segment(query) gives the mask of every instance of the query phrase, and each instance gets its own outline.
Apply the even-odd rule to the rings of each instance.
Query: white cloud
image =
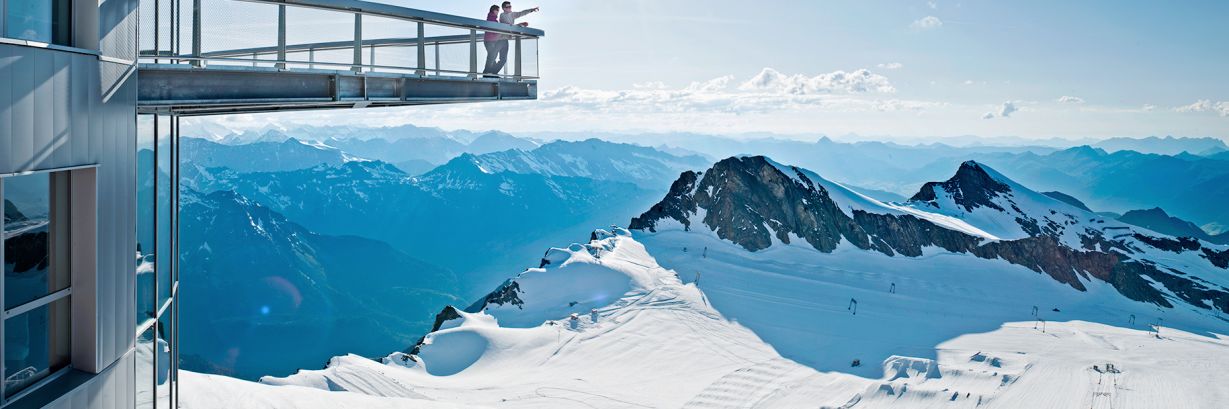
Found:
[[[943,26],[943,22],[938,18],[934,16],[927,16],[920,19],[916,20],[910,24],[910,28],[921,30],[935,29]]]
[[[1005,101],[999,108],[997,112],[987,112],[982,115],[982,119],[1007,118],[1019,110],[1015,103],[1011,101]]]
[[[806,95],[840,93],[865,93],[869,92],[892,93],[896,90],[887,78],[881,75],[875,74],[866,69],[860,69],[850,72],[840,70],[809,77],[801,74],[785,75],[771,68],[764,68],[760,73],[739,86],[739,90],[757,92],[769,92],[794,95]]]
[[[877,64],[878,68],[889,70],[894,70],[898,69],[903,68],[903,64],[898,62],[892,62],[888,63],[883,63]]]
[[[1178,112],[1213,112],[1222,117],[1229,117],[1229,101],[1214,102],[1206,99],[1197,101],[1189,105],[1175,107],[1174,110]]]
[[[1141,107],[1141,109],[1145,112],[1149,112],[1154,111],[1157,107],[1158,106],[1150,104],[1146,104]]]
[[[693,82],[683,90],[687,92],[704,92],[706,93],[720,91],[727,88],[729,84],[735,78],[731,75],[724,76],[701,82]]]
[[[970,80],[966,80],[962,83],[965,85],[973,85],[974,83],[974,81]]]
[[[649,82],[637,83],[633,84],[633,89],[665,89],[666,85],[660,81],[647,81]]]
[[[1074,96],[1062,96],[1056,100],[1060,103],[1071,104],[1082,104],[1085,102],[1082,98]]]
[[[928,1],[927,4],[930,9],[937,9],[938,5],[937,2],[933,1]]]

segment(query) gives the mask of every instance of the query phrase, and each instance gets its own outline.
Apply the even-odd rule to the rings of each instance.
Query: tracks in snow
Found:
[[[798,368],[790,361],[783,358],[775,358],[752,364],[738,369],[723,376],[709,385],[682,406],[686,409],[733,408],[750,408],[774,395],[785,384],[781,381]]]

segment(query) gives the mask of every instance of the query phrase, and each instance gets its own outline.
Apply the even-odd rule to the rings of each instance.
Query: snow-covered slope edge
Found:
[[[967,255],[918,259],[891,257],[846,246],[829,255],[795,244],[755,253],[695,232],[671,231],[630,236],[627,230],[596,231],[590,242],[547,251],[540,268],[529,269],[467,309],[446,308],[437,326],[411,354],[396,352],[378,361],[351,355],[334,358],[325,368],[252,383],[190,373],[183,378],[185,407],[393,407],[665,407],[1088,407],[1091,399],[1113,401],[1116,407],[1151,407],[1168,404],[1209,408],[1229,396],[1218,368],[1229,362],[1229,343],[1217,338],[1166,328],[1159,339],[1139,326],[1133,329],[1083,321],[1048,322],[1044,331],[1030,322],[1004,322],[1009,316],[1028,317],[1025,301],[996,297],[1008,291],[1029,298],[1064,288],[1023,268]],[[1140,305],[1098,285],[1085,294],[1068,289],[1045,305],[1061,305],[1070,317],[1107,317],[1096,308]],[[798,352],[797,346],[765,341],[729,316],[770,325],[790,334],[816,364],[802,365],[777,353],[776,345]],[[668,264],[710,272],[699,278],[663,268],[650,253],[666,255]],[[992,278],[1004,288],[982,289],[988,279],[981,269],[1007,266]],[[840,306],[852,288],[862,305],[856,314]],[[881,279],[900,282],[900,294],[868,285]],[[755,294],[751,302],[729,303],[729,294]]]

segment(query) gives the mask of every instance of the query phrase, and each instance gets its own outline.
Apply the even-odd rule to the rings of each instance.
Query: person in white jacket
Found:
[[[513,38],[511,35],[503,34],[496,43],[493,52],[498,53],[499,58],[495,64],[488,65],[486,74],[495,74],[502,70],[506,64],[507,56],[509,48],[509,40]],[[512,25],[527,26],[527,23],[516,23],[516,19],[530,13],[539,11],[538,7],[531,8],[521,11],[512,11],[512,5],[510,1],[504,1],[502,4],[502,12],[499,16],[499,22]]]

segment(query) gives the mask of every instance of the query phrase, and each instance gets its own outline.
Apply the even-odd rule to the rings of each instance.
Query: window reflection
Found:
[[[157,376],[155,380],[156,384],[156,398],[158,408],[170,408],[173,381],[172,376],[173,354],[171,348],[173,344],[171,339],[173,322],[171,318],[172,314],[168,312],[162,315],[157,325],[157,341],[156,348],[157,352],[156,365]]]
[[[153,115],[138,115],[137,151],[137,234],[136,275],[137,283],[136,300],[137,311],[136,323],[142,323],[155,318],[155,244],[155,179],[154,134]]]
[[[70,357],[70,306],[68,298],[62,298],[58,300],[5,320],[4,325],[4,372],[5,396],[9,397],[60,369],[68,366]]]
[[[172,156],[173,148],[171,134],[171,116],[157,116],[157,122],[156,176],[157,202],[156,207],[157,231],[156,238],[157,244],[156,255],[171,254],[172,234],[172,222],[173,210],[171,205],[172,195]],[[158,302],[155,308],[161,308],[170,297],[172,288],[172,257],[157,257],[156,261]]]
[[[5,32],[3,36],[27,40],[65,45],[69,45],[69,39],[71,19],[70,8],[70,0],[7,0],[5,11]]]
[[[4,309],[8,310],[68,287],[70,283],[67,259],[67,204],[68,200],[56,200],[56,208],[51,207],[53,194],[67,198],[67,175],[43,173],[5,178],[3,182],[5,190],[4,211],[4,296]]]
[[[155,375],[155,333],[156,327],[150,326],[147,330],[138,336],[135,351],[136,371],[136,408],[143,409],[154,409]]]

